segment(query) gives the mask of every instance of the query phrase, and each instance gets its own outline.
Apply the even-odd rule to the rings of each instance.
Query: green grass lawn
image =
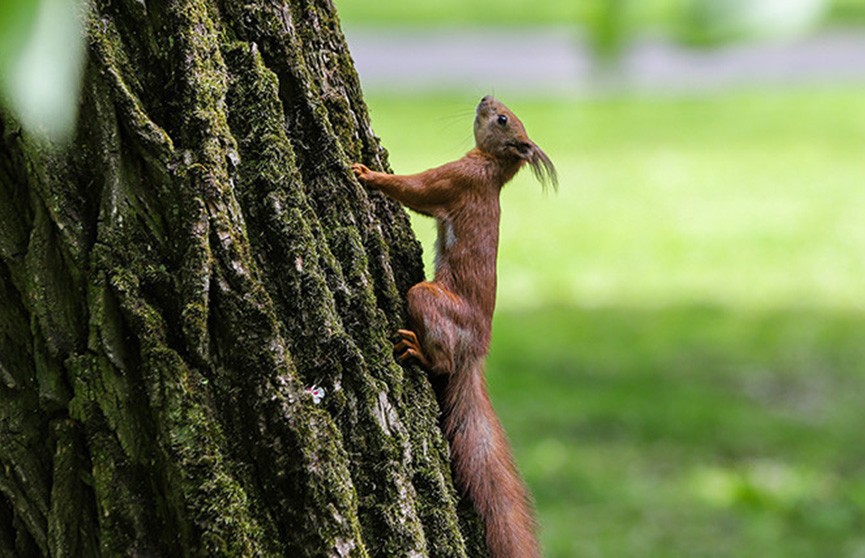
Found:
[[[865,394],[865,107],[862,89],[734,92],[703,99],[633,99],[561,101],[504,98],[560,169],[560,192],[543,194],[528,172],[504,191],[498,306],[488,373],[494,402],[512,438],[518,461],[536,497],[548,557],[691,556],[759,557],[862,556],[865,551],[865,445],[861,442]],[[375,128],[389,150],[395,172],[415,172],[457,157],[470,148],[473,97],[410,99],[368,96]],[[429,247],[435,233],[429,220],[416,218],[416,230]]]
[[[865,322],[861,315],[811,310],[781,310],[751,313],[719,307],[691,305],[652,310],[630,307],[562,308],[504,311],[497,317],[489,366],[494,402],[510,433],[521,468],[536,497],[548,557],[853,557],[865,552],[865,446],[861,443],[865,378]]]
[[[547,0],[540,2],[532,0],[441,0],[434,2],[406,2],[398,0],[380,0],[373,2],[362,0],[334,0],[343,23],[370,25],[502,25],[522,26],[527,25],[593,25],[598,19],[604,4],[602,0],[586,2],[576,2],[569,0]],[[626,23],[629,27],[674,28],[685,23],[685,14],[693,0],[644,0],[637,2],[621,2],[627,9]],[[828,21],[838,24],[865,21],[865,4],[860,0],[830,0],[829,5]]]

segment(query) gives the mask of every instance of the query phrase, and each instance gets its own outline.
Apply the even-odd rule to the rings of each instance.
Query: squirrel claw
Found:
[[[397,354],[397,358],[401,363],[411,358],[415,358],[425,369],[431,369],[431,364],[422,351],[417,336],[413,331],[401,329],[396,332],[402,338],[394,344],[394,350]]]
[[[361,163],[353,163],[351,166],[351,170],[352,170],[356,178],[360,180],[364,180],[366,175],[372,172],[370,169]]]
[[[397,329],[397,335],[403,339],[401,340],[415,345],[419,347],[420,345],[419,341],[415,332],[411,330],[405,329]]]

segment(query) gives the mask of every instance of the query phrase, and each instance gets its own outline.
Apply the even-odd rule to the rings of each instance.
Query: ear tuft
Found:
[[[545,187],[550,183],[555,191],[558,187],[558,181],[557,172],[552,162],[549,158],[536,144],[532,144],[532,152],[528,160],[534,175],[541,183]]]

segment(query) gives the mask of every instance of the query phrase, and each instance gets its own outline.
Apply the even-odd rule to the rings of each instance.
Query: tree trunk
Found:
[[[404,321],[403,294],[422,274],[420,251],[403,210],[379,195],[365,192],[348,172],[351,160],[386,167],[386,155],[372,132],[354,69],[331,0],[98,0],[88,21],[89,53],[75,138],[68,146],[49,145],[20,131],[7,114],[0,121],[0,556],[476,556],[484,554],[479,523],[452,487],[447,446],[438,427],[438,406],[427,379],[418,368],[402,368],[393,361],[390,336]],[[326,390],[318,404],[307,390],[314,385]]]

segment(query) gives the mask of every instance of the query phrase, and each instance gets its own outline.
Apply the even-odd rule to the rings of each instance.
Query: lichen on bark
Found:
[[[386,153],[373,134],[356,73],[330,1],[107,0],[94,2],[88,24],[89,53],[75,138],[69,145],[50,145],[24,132],[0,110],[0,556],[475,556],[481,536],[470,514],[460,513],[430,383],[418,369],[397,366],[390,351],[390,334],[404,322],[403,293],[422,276],[420,251],[403,210],[379,195],[364,191],[347,170],[354,159],[386,169]],[[325,398],[317,405],[306,391],[312,384],[325,388]]]

